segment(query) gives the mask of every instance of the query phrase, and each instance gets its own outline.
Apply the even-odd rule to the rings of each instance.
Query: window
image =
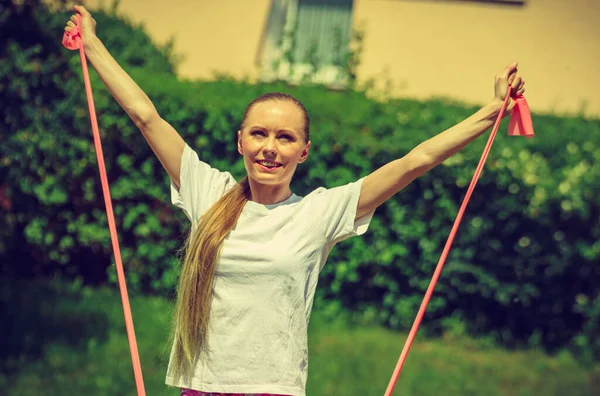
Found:
[[[293,82],[308,81],[333,85],[344,84],[344,60],[348,51],[352,24],[352,0],[273,0],[258,59],[261,69],[262,80],[272,80],[279,79]]]

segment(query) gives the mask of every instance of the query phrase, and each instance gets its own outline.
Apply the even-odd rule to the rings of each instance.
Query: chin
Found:
[[[248,173],[249,178],[251,178],[254,182],[265,185],[269,185],[273,186],[278,185],[282,185],[288,183],[289,185],[289,181],[285,178],[282,178],[281,175],[267,174],[262,173],[258,172]]]
[[[252,175],[251,177],[255,182],[266,185],[277,185],[284,184],[286,180],[283,180],[277,177],[273,177],[272,175]]]

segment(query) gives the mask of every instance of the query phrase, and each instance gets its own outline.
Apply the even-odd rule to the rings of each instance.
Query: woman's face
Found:
[[[306,160],[311,142],[305,143],[304,126],[304,120],[302,110],[292,102],[267,100],[254,105],[249,111],[242,130],[238,131],[238,152],[243,155],[245,165],[249,178],[260,184],[274,186],[288,187],[298,164]]]

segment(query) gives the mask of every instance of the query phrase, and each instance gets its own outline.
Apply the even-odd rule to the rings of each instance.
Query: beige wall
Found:
[[[600,115],[600,0],[527,0],[525,7],[437,1],[356,0],[355,21],[366,21],[365,48],[361,76],[366,78],[387,68],[393,81],[402,88],[396,91],[408,96],[423,98],[432,95],[449,95],[471,102],[480,103],[490,99],[494,75],[508,63],[518,60],[526,82],[526,97],[533,110],[548,112],[573,112],[579,110],[584,100],[589,104],[587,114]]]
[[[137,24],[141,22],[154,41],[161,44],[174,36],[176,53],[185,56],[178,70],[181,77],[196,79],[211,79],[215,72],[231,74],[237,77],[254,77],[257,73],[255,61],[264,25],[268,16],[270,0],[121,0],[117,12]],[[110,5],[113,0],[84,0],[83,3],[92,11],[103,4]],[[101,39],[101,29],[99,25],[97,32]]]
[[[359,72],[359,81],[375,78],[381,82],[387,78],[393,85],[393,94],[417,98],[436,96],[449,96],[466,102],[479,104],[489,100],[493,92],[493,76],[508,63],[518,60],[527,84],[526,98],[534,112],[575,113],[587,102],[584,115],[600,117],[600,0],[527,0],[526,6],[520,7],[436,0],[355,0],[354,19],[357,24],[364,23],[365,31],[364,51]],[[154,40],[161,43],[174,36],[176,41],[175,50],[186,57],[179,69],[180,76],[187,78],[210,79],[215,71],[241,77],[255,77],[257,73],[255,61],[270,4],[270,0],[121,0],[119,11],[136,23],[142,22]],[[102,0],[87,0],[86,4],[93,10]]]

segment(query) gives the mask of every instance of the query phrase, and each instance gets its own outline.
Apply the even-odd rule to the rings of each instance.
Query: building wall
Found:
[[[465,2],[378,0],[356,0],[355,22],[365,21],[366,27],[365,50],[360,74],[363,79],[385,70],[396,85],[395,92],[412,97],[425,98],[433,95],[450,96],[476,103],[486,102],[491,96],[494,75],[510,62],[518,60],[526,82],[526,97],[533,110],[548,112],[578,112],[584,101],[588,102],[587,114],[600,115],[600,20],[600,2],[596,0],[527,0],[523,7]]]
[[[353,16],[355,25],[364,27],[365,36],[358,76],[359,82],[374,79],[381,88],[389,81],[392,95],[423,99],[435,96],[451,97],[468,103],[483,104],[493,95],[493,76],[509,63],[517,59],[527,84],[526,97],[533,111],[547,113],[581,113],[594,117],[600,116],[600,2],[596,0],[527,0],[523,7],[486,3],[434,0],[355,0]],[[136,23],[142,23],[153,39],[159,44],[174,36],[176,52],[185,56],[178,73],[185,78],[212,79],[215,72],[250,78],[258,76],[256,60],[270,5],[270,0],[120,0],[120,13]],[[92,10],[101,4],[102,0],[89,0],[84,3]]]
[[[184,78],[197,79],[212,79],[216,73],[224,73],[239,77],[254,77],[258,74],[255,62],[264,26],[269,12],[270,0],[121,0],[117,12],[136,24],[141,23],[152,39],[158,43],[163,43],[171,38],[175,38],[175,52],[185,57],[178,69],[179,75]],[[84,0],[84,5],[92,12],[99,7],[110,5],[113,0]],[[97,34],[101,38],[101,26],[97,26]]]

